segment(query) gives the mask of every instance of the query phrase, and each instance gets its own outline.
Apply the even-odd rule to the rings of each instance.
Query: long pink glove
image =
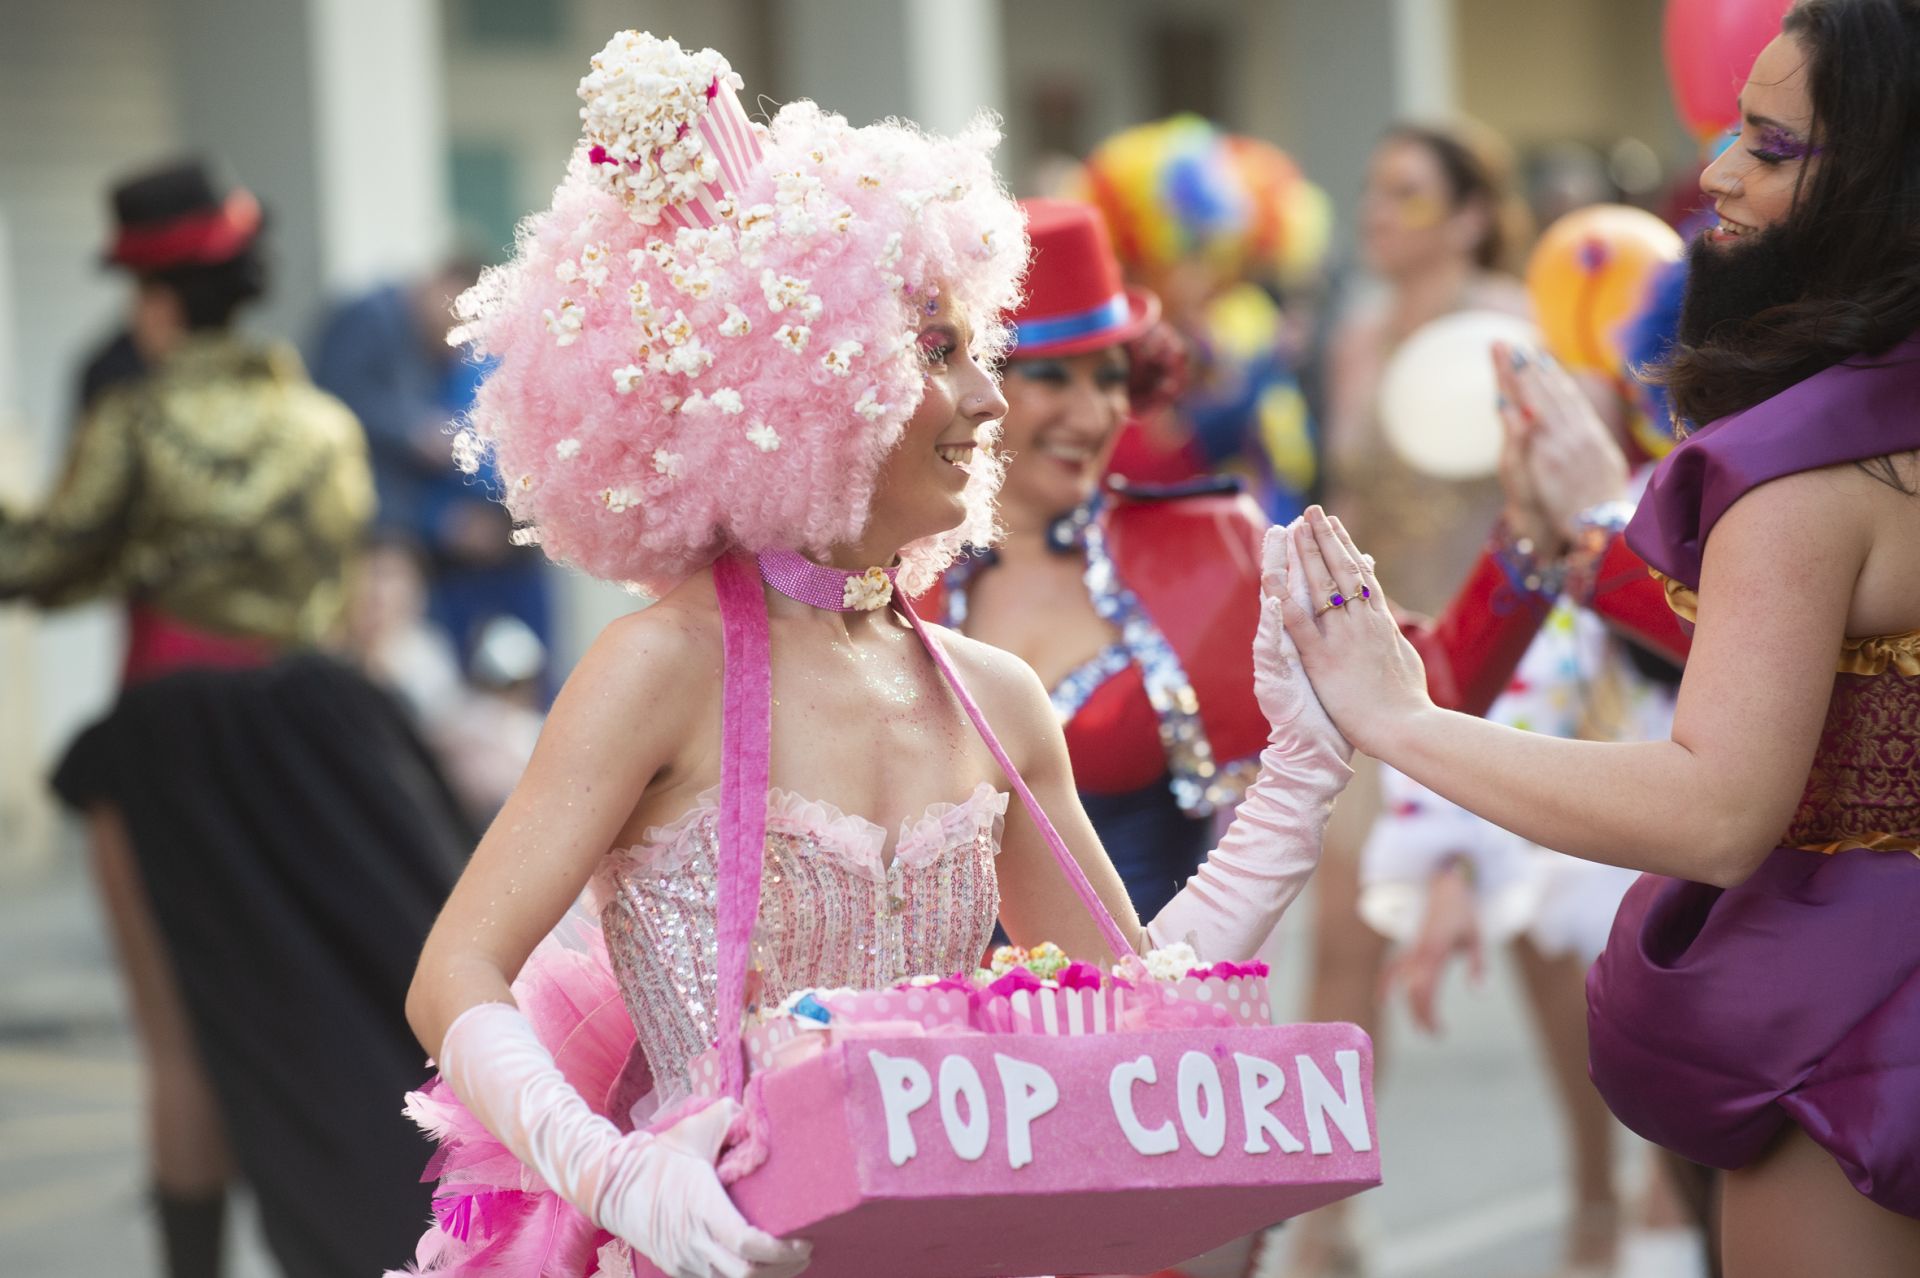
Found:
[[[1184,941],[1207,961],[1241,961],[1253,957],[1316,867],[1331,806],[1351,778],[1351,748],[1329,719],[1301,668],[1295,647],[1282,622],[1279,599],[1289,589],[1309,612],[1315,606],[1304,594],[1304,576],[1286,528],[1269,528],[1263,541],[1262,614],[1254,646],[1254,690],[1270,725],[1269,743],[1261,754],[1259,775],[1242,800],[1228,831],[1197,872],[1147,926],[1148,940],[1157,947]]]
[[[713,1167],[726,1133],[740,1107],[730,1099],[717,1102],[661,1133],[621,1133],[610,1120],[594,1112],[564,1077],[524,1016],[508,1003],[482,1003],[463,1011],[446,1033],[439,1056],[440,1073],[466,1107],[544,1183],[600,1226],[637,1249],[671,1278],[786,1278],[806,1268],[810,1249],[805,1242],[783,1242],[749,1225],[733,1206]]]

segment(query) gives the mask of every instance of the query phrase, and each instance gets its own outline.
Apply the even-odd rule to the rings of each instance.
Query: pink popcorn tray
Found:
[[[1083,1036],[976,1035],[854,1040],[831,1045],[818,1057],[756,1077],[747,1098],[765,1120],[768,1161],[732,1186],[733,1199],[752,1222],[777,1235],[806,1237],[815,1245],[808,1273],[819,1278],[987,1278],[991,1275],[1088,1272],[1148,1273],[1381,1182],[1371,1085],[1372,1043],[1352,1024],[1303,1024],[1115,1033]]]
[[[764,599],[751,565],[728,556],[714,565],[727,639],[719,874],[720,1024],[711,1089],[743,1099],[758,1161],[729,1185],[734,1201],[750,1221],[775,1235],[806,1237],[814,1246],[809,1278],[962,1278],[1053,1273],[1147,1273],[1381,1182],[1368,1036],[1349,1024],[1248,1025],[1265,1009],[1208,1007],[1168,1027],[1071,1033],[1032,1003],[994,1033],[921,1023],[872,1024],[793,1049],[793,1034],[743,1040],[742,1012],[747,941],[757,911],[764,831],[770,696]],[[932,637],[902,605],[1117,956],[1134,952],[1025,785]],[[747,1082],[748,1046],[756,1046],[756,1071]],[[659,1273],[635,1254],[636,1274]],[[1195,988],[1192,1003],[1219,1001]]]

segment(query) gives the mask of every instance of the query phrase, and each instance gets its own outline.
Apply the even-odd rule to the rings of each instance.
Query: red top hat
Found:
[[[1011,358],[1064,357],[1134,341],[1159,319],[1159,299],[1145,289],[1123,286],[1120,269],[1103,220],[1093,205],[1071,200],[1036,198],[1021,201],[1033,253],[1026,281],[1026,295],[1012,318],[1016,341]]]

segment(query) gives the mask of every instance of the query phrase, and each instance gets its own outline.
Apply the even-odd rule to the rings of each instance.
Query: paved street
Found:
[[[0,885],[0,1017],[0,1273],[9,1278],[144,1278],[158,1272],[144,1205],[136,1064],[108,954],[77,857],[68,857],[50,873]],[[1390,1029],[1394,1051],[1379,1107],[1388,1185],[1363,1199],[1362,1217],[1379,1278],[1515,1278],[1552,1273],[1561,1210],[1560,1139],[1508,974],[1496,963],[1483,991],[1456,991],[1447,1008],[1453,1036],[1440,1042],[1418,1038],[1400,1021]],[[271,1278],[273,1272],[243,1211],[237,1221],[233,1278]],[[1279,941],[1286,972],[1298,972],[1298,928]]]

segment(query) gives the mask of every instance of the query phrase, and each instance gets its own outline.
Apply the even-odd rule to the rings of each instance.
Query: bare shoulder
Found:
[[[666,596],[613,620],[604,627],[592,647],[609,649],[612,655],[648,655],[660,660],[690,656],[720,642],[721,625],[710,582],[702,592],[697,581],[691,579]]]
[[[926,626],[946,654],[985,715],[998,732],[1008,735],[1017,727],[1026,733],[1054,720],[1048,693],[1035,671],[1020,656],[942,626],[930,623]]]
[[[599,718],[645,715],[649,723],[674,722],[695,711],[718,691],[722,662],[721,628],[710,582],[695,577],[662,599],[609,622],[593,641],[565,685],[554,707],[555,714]]]
[[[968,682],[971,689],[977,679],[984,686],[972,690],[983,693],[986,684],[1032,684],[1036,689],[1039,685],[1038,677],[1024,660],[1009,651],[963,634],[944,625],[928,622],[925,627],[951,660],[955,668]]]
[[[1792,473],[1758,485],[1740,496],[1713,526],[1708,539],[1776,548],[1789,565],[1805,557],[1822,558],[1841,552],[1863,557],[1872,540],[1877,489],[1885,486],[1856,464],[1845,463]]]
[[[1843,466],[1799,472],[1764,483],[1741,495],[1710,528],[1702,557],[1700,626],[1703,637],[1721,619],[1733,618],[1753,642],[1763,634],[1773,642],[1800,638],[1813,650],[1837,646],[1862,567],[1872,546],[1873,528],[1859,484],[1872,479]]]

